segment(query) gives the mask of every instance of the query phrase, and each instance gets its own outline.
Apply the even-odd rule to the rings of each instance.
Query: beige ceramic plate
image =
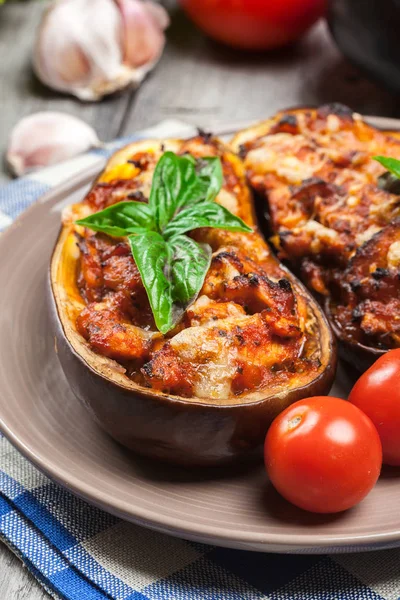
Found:
[[[123,518],[164,532],[194,540],[242,549],[283,552],[320,552],[345,551],[400,545],[400,477],[396,471],[385,472],[376,487],[366,500],[354,509],[337,516],[315,516],[298,510],[279,498],[267,481],[261,465],[238,472],[223,470],[185,471],[141,459],[123,449],[102,432],[72,394],[59,366],[47,319],[45,285],[50,255],[59,227],[61,206],[82,198],[98,169],[92,169],[45,197],[21,217],[0,239],[0,322],[0,428],[23,454],[50,477],[88,501]],[[333,393],[345,397],[352,378],[341,369]]]

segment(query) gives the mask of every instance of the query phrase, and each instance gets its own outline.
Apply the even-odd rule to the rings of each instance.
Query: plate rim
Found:
[[[398,529],[392,531],[363,534],[339,535],[318,533],[317,540],[315,534],[266,533],[254,532],[231,532],[222,527],[209,525],[196,522],[183,521],[176,517],[168,517],[168,524],[157,519],[158,511],[139,507],[121,499],[117,496],[104,495],[101,489],[95,488],[73,473],[54,464],[18,437],[7,424],[0,413],[0,430],[13,446],[39,470],[62,487],[93,505],[120,518],[163,533],[212,545],[258,551],[323,553],[327,551],[375,550],[378,546],[382,548],[391,546],[396,542],[400,543],[400,519]],[[98,162],[84,169],[66,181],[52,188],[20,214],[0,236],[0,245],[5,244],[22,222],[29,221],[32,213],[37,211],[38,205],[49,203],[55,204],[68,194],[92,181],[101,170],[106,161],[102,156]],[[379,128],[385,129],[389,127],[400,130],[400,120],[383,117],[367,116],[368,122]]]
[[[318,534],[317,540],[314,534],[262,533],[257,532],[233,534],[222,527],[214,527],[210,533],[210,526],[197,523],[191,528],[187,525],[182,525],[178,518],[174,524],[174,518],[170,518],[168,526],[156,519],[157,512],[134,507],[136,511],[132,511],[132,503],[119,501],[118,497],[113,497],[111,503],[108,495],[102,499],[100,492],[66,470],[50,466],[47,460],[43,460],[30,448],[15,436],[0,417],[0,429],[13,446],[39,470],[55,482],[75,495],[102,510],[122,519],[147,528],[176,537],[212,545],[257,551],[284,553],[301,553],[306,551],[317,554],[339,550],[343,553],[364,550],[376,550],[378,545],[381,549],[390,547],[396,542],[400,543],[400,523],[398,530],[382,533],[366,534],[336,535]]]

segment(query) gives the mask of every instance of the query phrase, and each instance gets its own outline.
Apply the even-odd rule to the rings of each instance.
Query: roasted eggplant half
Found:
[[[339,340],[341,355],[363,371],[378,357],[389,349],[400,347],[399,325],[400,303],[400,196],[382,187],[382,175],[385,170],[373,157],[380,154],[400,159],[400,141],[396,132],[383,132],[371,126],[345,106],[334,104],[315,109],[295,109],[280,112],[274,117],[236,135],[231,145],[242,157],[250,184],[267,214],[269,234],[280,258],[288,264],[320,301]]]
[[[102,428],[123,445],[144,455],[186,465],[210,465],[259,456],[266,431],[273,418],[289,404],[303,397],[328,393],[334,378],[336,363],[335,342],[326,318],[315,300],[297,279],[278,262],[257,230],[251,197],[241,160],[217,139],[200,135],[189,140],[144,141],[131,144],[114,155],[84,200],[64,211],[62,228],[51,259],[50,290],[51,317],[59,360],[74,393],[88,408]],[[77,220],[127,199],[147,204],[156,163],[166,151],[200,160],[206,157],[219,157],[222,166],[223,185],[215,200],[254,229],[251,234],[206,227],[190,233],[191,239],[212,248],[211,263],[199,294],[188,306],[172,330],[163,335],[157,330],[146,291],[126,239],[113,237],[76,224]]]

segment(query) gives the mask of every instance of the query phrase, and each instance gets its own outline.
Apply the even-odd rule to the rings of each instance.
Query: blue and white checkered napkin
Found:
[[[183,541],[124,522],[89,505],[53,483],[38,471],[15,450],[5,438],[0,436],[0,537],[21,559],[37,579],[53,597],[65,600],[263,600],[315,600],[397,600],[400,596],[400,549],[362,554],[323,556],[295,556],[254,553],[217,548]],[[11,183],[0,190],[0,228],[5,228],[21,212],[42,194],[80,170],[101,160],[97,151]],[[168,121],[135,137],[182,135],[192,131],[181,123]],[[117,143],[100,153],[110,152],[117,147]]]

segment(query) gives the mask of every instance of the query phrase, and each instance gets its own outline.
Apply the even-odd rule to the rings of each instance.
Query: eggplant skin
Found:
[[[255,393],[223,400],[199,398],[187,398],[140,386],[126,376],[123,367],[115,361],[93,351],[88,343],[77,331],[75,321],[83,302],[76,287],[77,249],[66,226],[61,229],[52,257],[48,285],[48,297],[50,321],[55,340],[55,347],[61,366],[75,396],[89,411],[100,427],[125,447],[145,456],[185,466],[205,466],[260,459],[265,435],[272,420],[291,403],[308,396],[323,395],[329,392],[336,372],[336,346],[334,337],[323,313],[314,299],[289,271],[282,267],[296,294],[300,294],[306,303],[310,322],[308,343],[311,351],[319,353],[319,370],[297,376],[301,386],[259,390]]]
[[[234,460],[253,460],[261,457],[263,444],[268,427],[276,416],[290,404],[305,397],[326,394],[331,387],[336,371],[336,347],[325,322],[324,326],[329,362],[316,380],[305,386],[248,404],[223,405],[198,403],[192,400],[184,400],[171,396],[167,397],[152,390],[143,389],[130,390],[102,375],[99,371],[88,365],[84,358],[73,348],[65,334],[49,283],[50,318],[55,338],[58,358],[71,388],[77,398],[89,411],[101,428],[124,446],[142,455],[186,466],[206,466],[228,463]]]
[[[363,373],[383,353],[400,345],[400,328],[397,323],[400,306],[400,264],[396,253],[394,264],[388,253],[391,244],[398,249],[400,237],[400,206],[397,195],[378,186],[378,177],[385,171],[372,157],[378,154],[400,158],[400,132],[382,131],[369,125],[348,107],[336,103],[316,108],[300,107],[280,111],[273,117],[236,134],[231,143],[232,149],[239,153],[244,163],[249,182],[259,203],[260,223],[279,255],[302,280],[323,306],[329,322],[339,342],[339,355]]]

